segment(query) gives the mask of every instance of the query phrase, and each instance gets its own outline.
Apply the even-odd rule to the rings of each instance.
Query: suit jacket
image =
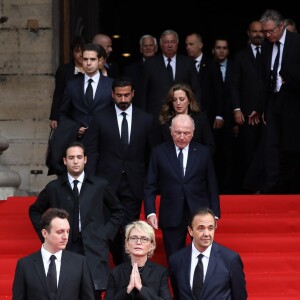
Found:
[[[144,65],[143,80],[143,98],[142,96],[143,109],[152,114],[154,118],[154,122],[158,124],[158,119],[159,113],[169,90],[172,85],[183,82],[190,85],[200,104],[200,86],[197,77],[197,73],[194,62],[191,58],[184,55],[178,54],[176,56],[176,66],[175,79],[171,82],[170,82],[164,59],[162,54],[158,54],[146,61]]]
[[[233,75],[233,83],[231,87],[231,97],[232,101],[233,109],[240,108],[246,117],[251,114],[253,110],[261,114],[263,112],[264,96],[263,89],[262,74],[262,70],[255,58],[250,44],[246,48],[236,54],[235,59]]]
[[[166,142],[157,146],[153,150],[152,157],[149,166],[147,182],[145,188],[144,203],[146,216],[151,213],[156,213],[155,202],[156,198],[156,194],[160,191],[161,196],[159,214],[159,224],[161,228],[165,228],[179,226],[184,216],[184,206],[186,201],[190,213],[200,207],[210,207],[214,212],[216,216],[220,217],[220,206],[217,181],[214,167],[209,148],[200,144],[194,142],[190,142],[186,170],[184,178],[182,178],[175,147],[174,142]]]
[[[223,82],[219,64],[215,61],[211,61],[206,67],[205,74],[201,80],[201,92],[202,96],[201,101],[201,105],[202,111],[206,112],[209,119],[209,122],[212,128],[216,116],[220,116],[224,117],[224,101],[223,88],[224,84]]]
[[[63,249],[61,264],[56,300],[64,299],[75,300],[91,300],[95,299],[93,282],[84,256],[64,250]],[[18,260],[13,285],[13,300],[50,300],[45,271],[42,258],[41,251],[39,251]]]
[[[284,82],[277,96],[276,103],[272,103],[275,101],[267,101],[266,106],[276,106],[276,110],[279,114],[282,122],[281,133],[283,150],[293,152],[295,151],[300,152],[300,141],[299,137],[300,133],[299,110],[300,112],[300,71],[299,73],[300,65],[300,37],[298,34],[286,31],[286,37],[282,57],[282,62],[280,72],[280,74]],[[268,88],[270,85],[270,75],[273,44],[268,41],[265,41],[265,46],[262,52],[265,63],[265,80]]]
[[[200,298],[199,300],[247,300],[247,295],[245,276],[243,270],[243,264],[239,254],[215,242],[213,242],[207,270]],[[188,300],[195,299],[190,284],[190,274],[191,260],[192,246],[190,245],[169,256],[169,272],[175,300]]]
[[[104,179],[93,176],[85,176],[79,197],[80,205],[81,229],[82,238],[85,255],[90,269],[96,290],[105,289],[109,272],[109,255],[108,242],[112,241],[120,226],[123,218],[123,208],[120,202],[113,193],[110,188],[107,181]],[[70,236],[72,236],[72,231],[74,204],[73,193],[66,173],[59,178],[48,183],[43,191],[41,191],[37,199],[29,208],[29,216],[34,227],[42,242],[43,240],[39,226],[39,223],[42,215],[48,208],[53,207],[65,209],[70,215],[70,221],[71,227]],[[67,245],[67,249],[71,249],[72,238],[70,238]],[[107,221],[106,217],[107,209],[110,213],[110,217]]]
[[[120,76],[121,74],[119,66],[117,62],[109,60],[106,60],[105,68],[107,72],[107,76],[114,79]]]
[[[129,283],[132,270],[131,262],[126,262],[113,268],[110,274],[107,288],[104,300],[117,300],[136,299],[145,300],[149,299],[154,300],[170,300],[172,299],[169,288],[168,281],[168,272],[166,268],[149,260],[148,260],[143,268],[141,275],[142,282],[143,288],[138,292],[137,290],[133,290],[131,294],[127,294],[127,287]]]
[[[113,79],[111,78],[100,75],[100,77],[94,99],[92,107],[90,108],[87,103],[85,99],[84,84],[84,77],[76,78],[72,80],[68,81],[65,91],[64,96],[63,103],[60,111],[61,115],[59,121],[63,122],[65,118],[68,118],[75,121],[79,125],[85,127],[89,127],[92,119],[92,115],[97,113],[101,110],[110,106],[113,104],[112,93],[112,83]]]
[[[60,111],[60,107],[63,101],[63,99],[64,91],[68,81],[75,78],[79,77],[84,75],[82,73],[74,74],[75,69],[75,65],[74,61],[69,62],[71,63],[64,64],[59,66],[56,72],[55,77],[55,88],[52,102],[51,111],[49,119],[52,120],[57,120],[59,119]]]
[[[121,141],[115,107],[111,107],[98,114],[98,115],[90,129],[86,138],[86,151],[88,158],[86,170],[90,173],[100,175],[108,180],[114,192],[117,192],[123,173],[126,172],[127,177],[131,189],[137,198],[142,199],[143,195],[143,185],[151,149],[153,144],[152,138],[153,122],[152,116],[133,106],[132,115],[132,120],[130,138],[130,142],[128,146],[124,146]]]

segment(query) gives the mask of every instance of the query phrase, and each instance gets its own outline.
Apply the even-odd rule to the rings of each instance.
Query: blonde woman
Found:
[[[156,245],[154,230],[147,222],[140,220],[133,222],[126,226],[125,233],[125,248],[130,258],[130,260],[119,265],[112,269],[109,278],[104,300],[117,299],[123,300],[130,299],[152,299],[171,300],[172,298],[169,288],[168,281],[168,272],[166,268],[150,260],[154,252]]]

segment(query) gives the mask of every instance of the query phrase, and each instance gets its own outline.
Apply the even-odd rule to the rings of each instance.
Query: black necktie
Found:
[[[179,150],[178,159],[179,163],[181,172],[182,178],[184,177],[184,172],[183,159],[183,155],[182,150],[180,147]]]
[[[55,261],[56,257],[55,255],[51,255],[50,260],[52,262],[50,262],[48,271],[47,276],[47,283],[49,288],[50,294],[51,299],[55,299],[57,290],[57,279],[56,266]]]
[[[280,52],[280,43],[278,40],[276,43],[278,51],[277,50],[277,54],[275,58],[273,67],[272,76],[272,91],[274,91],[275,93],[276,89],[277,73],[279,64]]]
[[[167,70],[168,75],[170,82],[173,82],[173,73],[171,63],[172,59],[170,58],[168,58],[168,63],[166,68]]]
[[[128,145],[128,123],[126,117],[127,114],[124,112],[122,112],[123,118],[121,126],[121,140],[123,144]]]
[[[192,289],[196,299],[199,299],[203,285],[203,267],[202,260],[203,254],[199,254],[198,257],[198,262],[194,272],[193,284]]]
[[[86,90],[85,97],[87,103],[89,107],[91,107],[93,103],[93,90],[92,85],[93,79],[90,78],[88,81],[88,85]]]
[[[255,49],[256,51],[256,56],[255,57],[257,62],[260,62],[261,58],[260,47],[258,46],[257,45]]]
[[[73,224],[73,236],[72,234],[73,241],[76,241],[78,239],[79,231],[79,191],[77,185],[79,181],[78,180],[74,180],[73,182],[74,186],[73,188],[74,204]]]

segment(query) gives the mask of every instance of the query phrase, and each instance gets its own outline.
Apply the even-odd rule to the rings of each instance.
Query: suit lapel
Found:
[[[45,271],[43,262],[42,258],[41,251],[37,251],[35,256],[33,260],[34,265],[34,269],[36,270],[38,277],[39,277],[43,287],[45,290],[47,295],[48,294],[49,294],[48,286],[47,284]]]
[[[85,99],[84,82],[84,78],[86,77],[82,76],[80,79],[80,84],[76,84],[75,87],[77,90],[77,95],[78,95],[80,100],[84,106],[88,108],[88,104],[87,104]]]
[[[182,177],[179,162],[178,160],[175,146],[173,142],[169,142],[171,143],[167,143],[166,151],[166,155],[170,162],[170,164],[177,174],[180,179],[182,179]]]
[[[199,156],[200,155],[199,150],[196,145],[192,142],[189,145],[188,157],[187,162],[185,174],[184,178],[187,179],[190,173],[192,173],[192,171],[195,166],[195,161],[197,160],[197,156]]]
[[[57,294],[56,298],[59,299],[60,299],[60,294],[62,293],[63,289],[64,283],[68,275],[69,271],[68,269],[69,267],[70,262],[68,253],[66,251],[62,251],[61,264],[60,274],[59,277]]]
[[[207,283],[213,275],[215,269],[217,265],[218,260],[220,256],[219,249],[218,245],[214,242],[213,242],[208,266],[203,288],[205,288],[205,287]],[[212,280],[214,280],[213,277]]]
[[[288,54],[288,52],[290,48],[291,41],[290,37],[289,32],[287,32],[284,45],[282,46],[284,46],[282,56],[281,69],[283,66],[285,61]]]

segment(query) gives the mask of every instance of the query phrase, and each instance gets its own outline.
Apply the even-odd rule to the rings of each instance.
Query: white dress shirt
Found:
[[[123,117],[122,113],[125,112],[126,114],[126,118],[128,125],[128,136],[129,140],[128,143],[130,143],[131,128],[132,120],[132,105],[131,105],[127,108],[128,109],[124,111],[120,110],[115,104],[116,114],[118,123],[120,138],[121,136],[121,129],[122,125]]]
[[[85,95],[88,84],[89,79],[91,79],[94,81],[91,83],[93,90],[93,99],[94,99],[98,84],[98,83],[100,79],[100,72],[97,73],[97,74],[92,77],[90,77],[85,74],[84,77],[84,93]]]
[[[61,266],[62,250],[59,251],[53,254],[47,251],[44,247],[44,245],[42,245],[41,250],[41,252],[43,263],[46,276],[47,276],[48,271],[50,263],[50,259],[51,255],[55,255],[56,256],[55,265],[56,263],[57,281],[57,287],[58,285],[60,272]]]
[[[193,283],[194,272],[198,262],[198,256],[199,254],[203,254],[202,260],[203,268],[203,280],[205,280],[205,278],[207,271],[208,264],[210,256],[211,250],[212,245],[211,245],[203,252],[202,253],[197,250],[194,244],[194,242],[192,242],[192,255],[191,259],[190,278],[190,285],[192,289]]]

